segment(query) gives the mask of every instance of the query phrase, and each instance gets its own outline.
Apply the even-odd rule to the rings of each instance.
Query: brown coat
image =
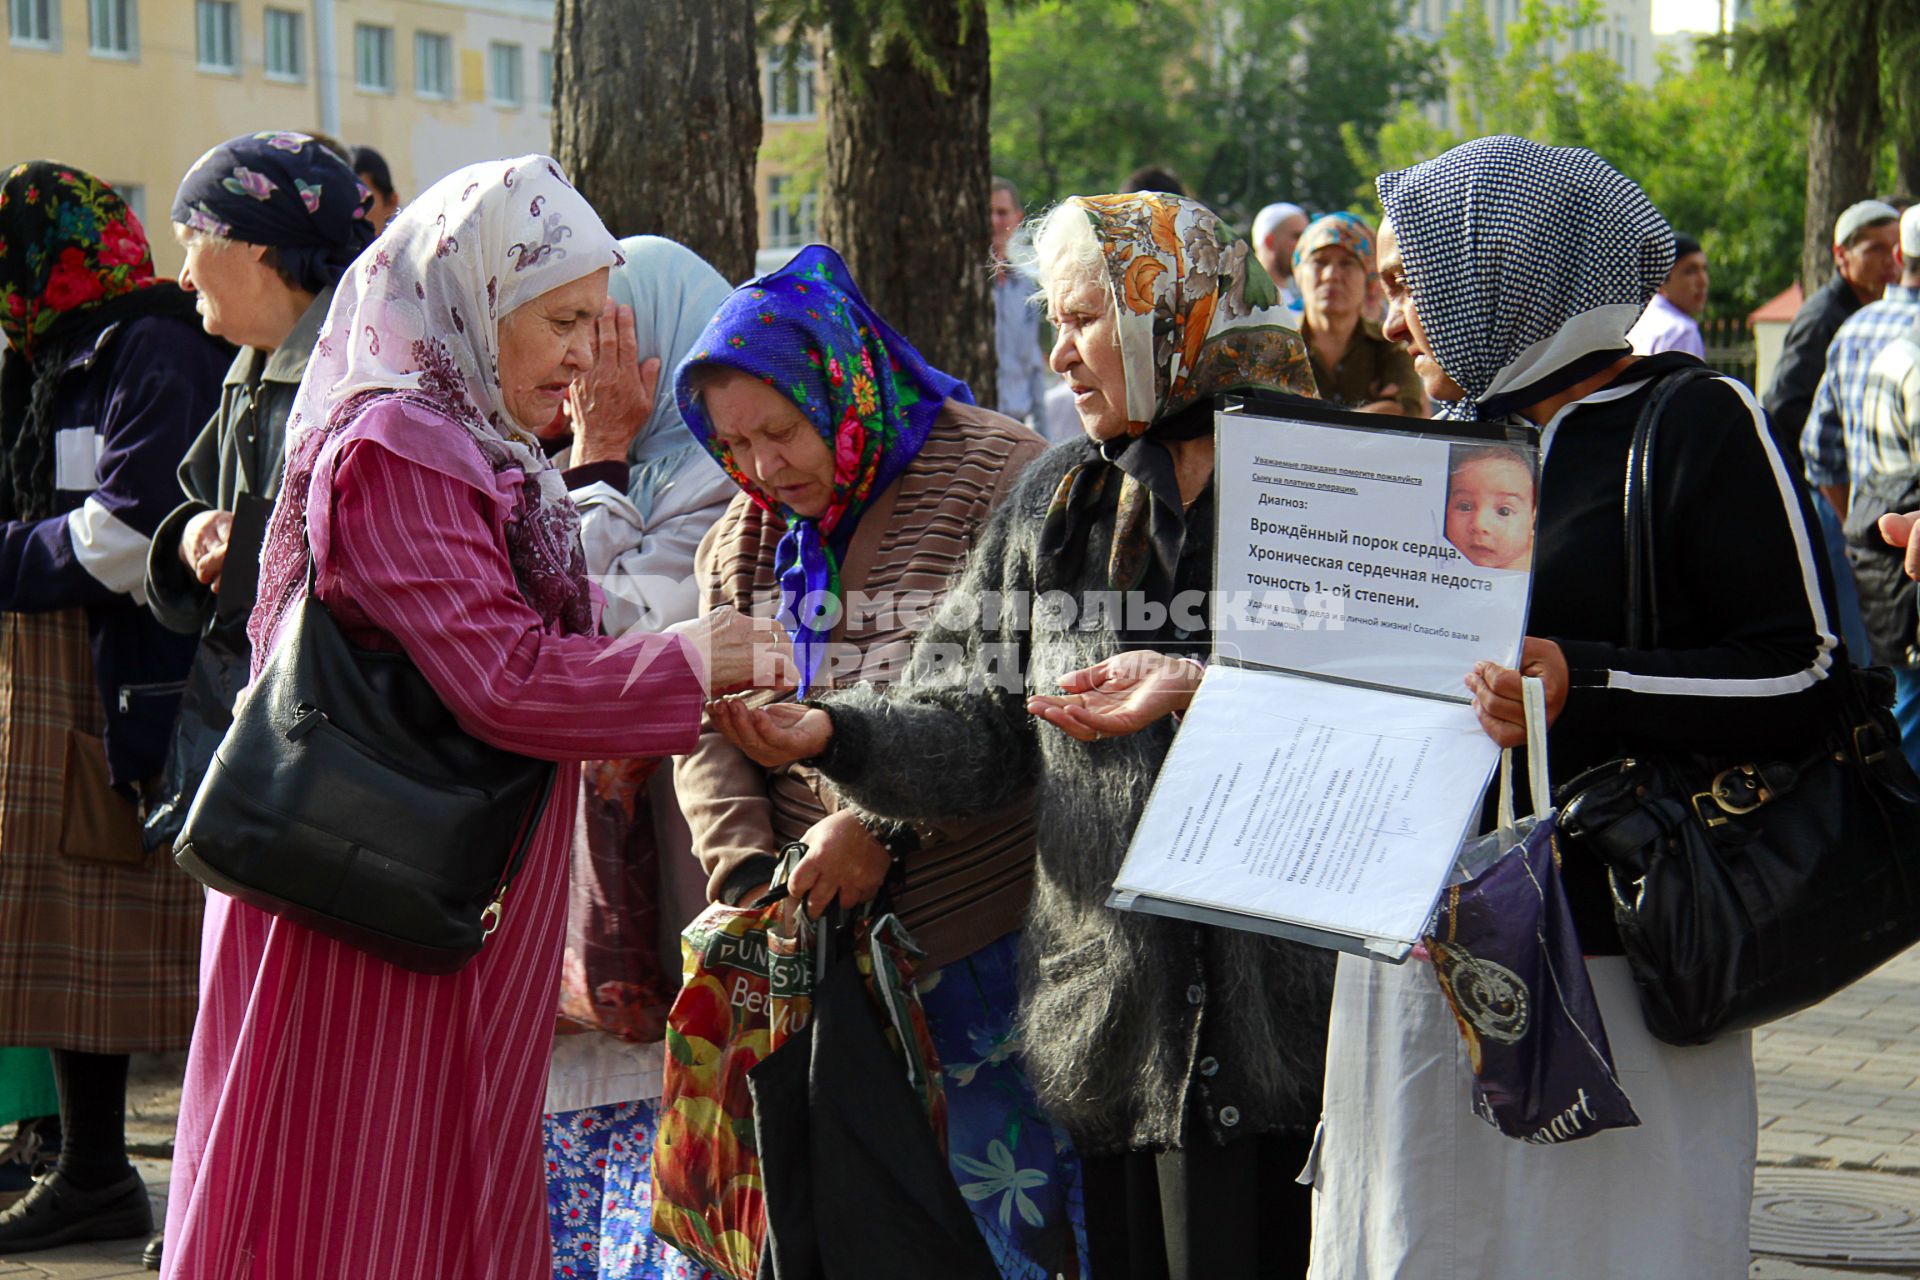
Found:
[[[893,609],[847,610],[830,639],[860,652],[859,670],[823,664],[814,686],[819,693],[862,680],[888,685],[905,666],[919,609],[938,599],[961,567],[979,529],[1025,467],[1047,448],[1043,439],[1001,414],[948,400],[915,461],[863,512],[841,568],[843,598],[853,607],[863,597],[896,605]],[[1021,926],[1030,894],[1034,834],[1029,802],[1011,810],[939,829],[908,860],[894,907],[926,954],[925,969],[951,962]],[[813,769],[799,765],[768,772],[747,759],[708,724],[694,752],[676,761],[675,785],[713,896],[747,857],[773,853],[841,805],[833,788]],[[777,594],[772,564],[785,525],[740,493],[702,541],[695,563],[705,611],[726,604],[766,613]]]

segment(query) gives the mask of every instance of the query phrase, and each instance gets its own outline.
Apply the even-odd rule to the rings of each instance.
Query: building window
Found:
[[[9,0],[10,36],[12,44],[31,47],[52,48],[57,45],[56,26],[59,11],[57,0]]]
[[[768,50],[766,98],[768,118],[772,120],[811,120],[816,118],[815,91],[815,61],[811,49],[779,46]]]
[[[135,14],[134,0],[89,0],[89,16],[90,24],[89,47],[92,53],[119,57],[132,57],[136,48]]]
[[[237,22],[237,4],[232,0],[196,0],[197,56],[197,69],[230,73],[239,72]]]
[[[812,241],[816,235],[816,217],[817,195],[811,191],[799,191],[792,178],[776,176],[768,179],[768,231],[765,247],[781,249],[797,248]]]
[[[518,44],[495,41],[489,44],[488,97],[495,105],[518,108],[523,102],[522,81],[522,47]]]
[[[540,49],[537,54],[537,78],[538,104],[541,108],[550,110],[553,106],[554,92],[554,57],[551,49]]]
[[[416,69],[416,92],[422,97],[437,99],[450,99],[453,95],[453,70],[452,41],[449,35],[420,32],[415,37]]]
[[[391,27],[362,24],[355,24],[355,73],[356,87],[364,91],[392,93],[394,84],[393,49],[394,33]]]
[[[264,66],[266,75],[272,79],[298,81],[304,77],[303,42],[303,19],[300,12],[269,8],[265,12]]]

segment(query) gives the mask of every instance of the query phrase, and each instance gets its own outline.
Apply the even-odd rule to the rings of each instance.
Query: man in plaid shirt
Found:
[[[1904,753],[1920,768],[1920,651],[1914,584],[1901,570],[1899,557],[1879,536],[1877,522],[1883,512],[1913,510],[1920,495],[1920,347],[1920,205],[1902,216],[1898,252],[1902,278],[1883,297],[1848,318],[1836,332],[1801,442],[1807,475],[1840,514],[1872,652],[1853,656],[1859,662],[1874,661],[1895,668],[1897,685],[1895,714],[1901,728]]]
[[[1920,204],[1903,214],[1896,257],[1901,271],[1900,282],[1888,286],[1881,299],[1860,309],[1842,323],[1828,348],[1827,359],[1800,442],[1808,480],[1826,497],[1844,521],[1847,514],[1851,475],[1873,468],[1865,410],[1869,366],[1884,347],[1920,320]]]

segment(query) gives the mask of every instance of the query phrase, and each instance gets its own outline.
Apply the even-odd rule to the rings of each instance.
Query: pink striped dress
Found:
[[[561,953],[573,808],[578,760],[683,753],[695,744],[704,695],[685,641],[664,635],[604,662],[605,638],[549,633],[516,591],[503,531],[520,473],[492,474],[459,426],[396,404],[369,409],[320,460],[310,493],[309,523],[319,594],[358,642],[400,644],[472,733],[501,747],[563,763],[554,796],[497,931],[467,968],[446,977],[414,974],[213,893],[208,897],[201,964],[201,1004],[188,1066],[166,1223],[165,1275],[186,1280],[546,1280],[550,1262],[539,1126]]]

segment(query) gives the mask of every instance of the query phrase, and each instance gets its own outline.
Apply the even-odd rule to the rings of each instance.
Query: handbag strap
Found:
[[[1624,524],[1626,587],[1626,643],[1633,649],[1653,648],[1659,632],[1658,600],[1653,555],[1653,466],[1657,426],[1668,404],[1679,390],[1698,379],[1718,376],[1705,366],[1689,365],[1660,377],[1637,419],[1627,461],[1624,497]]]

